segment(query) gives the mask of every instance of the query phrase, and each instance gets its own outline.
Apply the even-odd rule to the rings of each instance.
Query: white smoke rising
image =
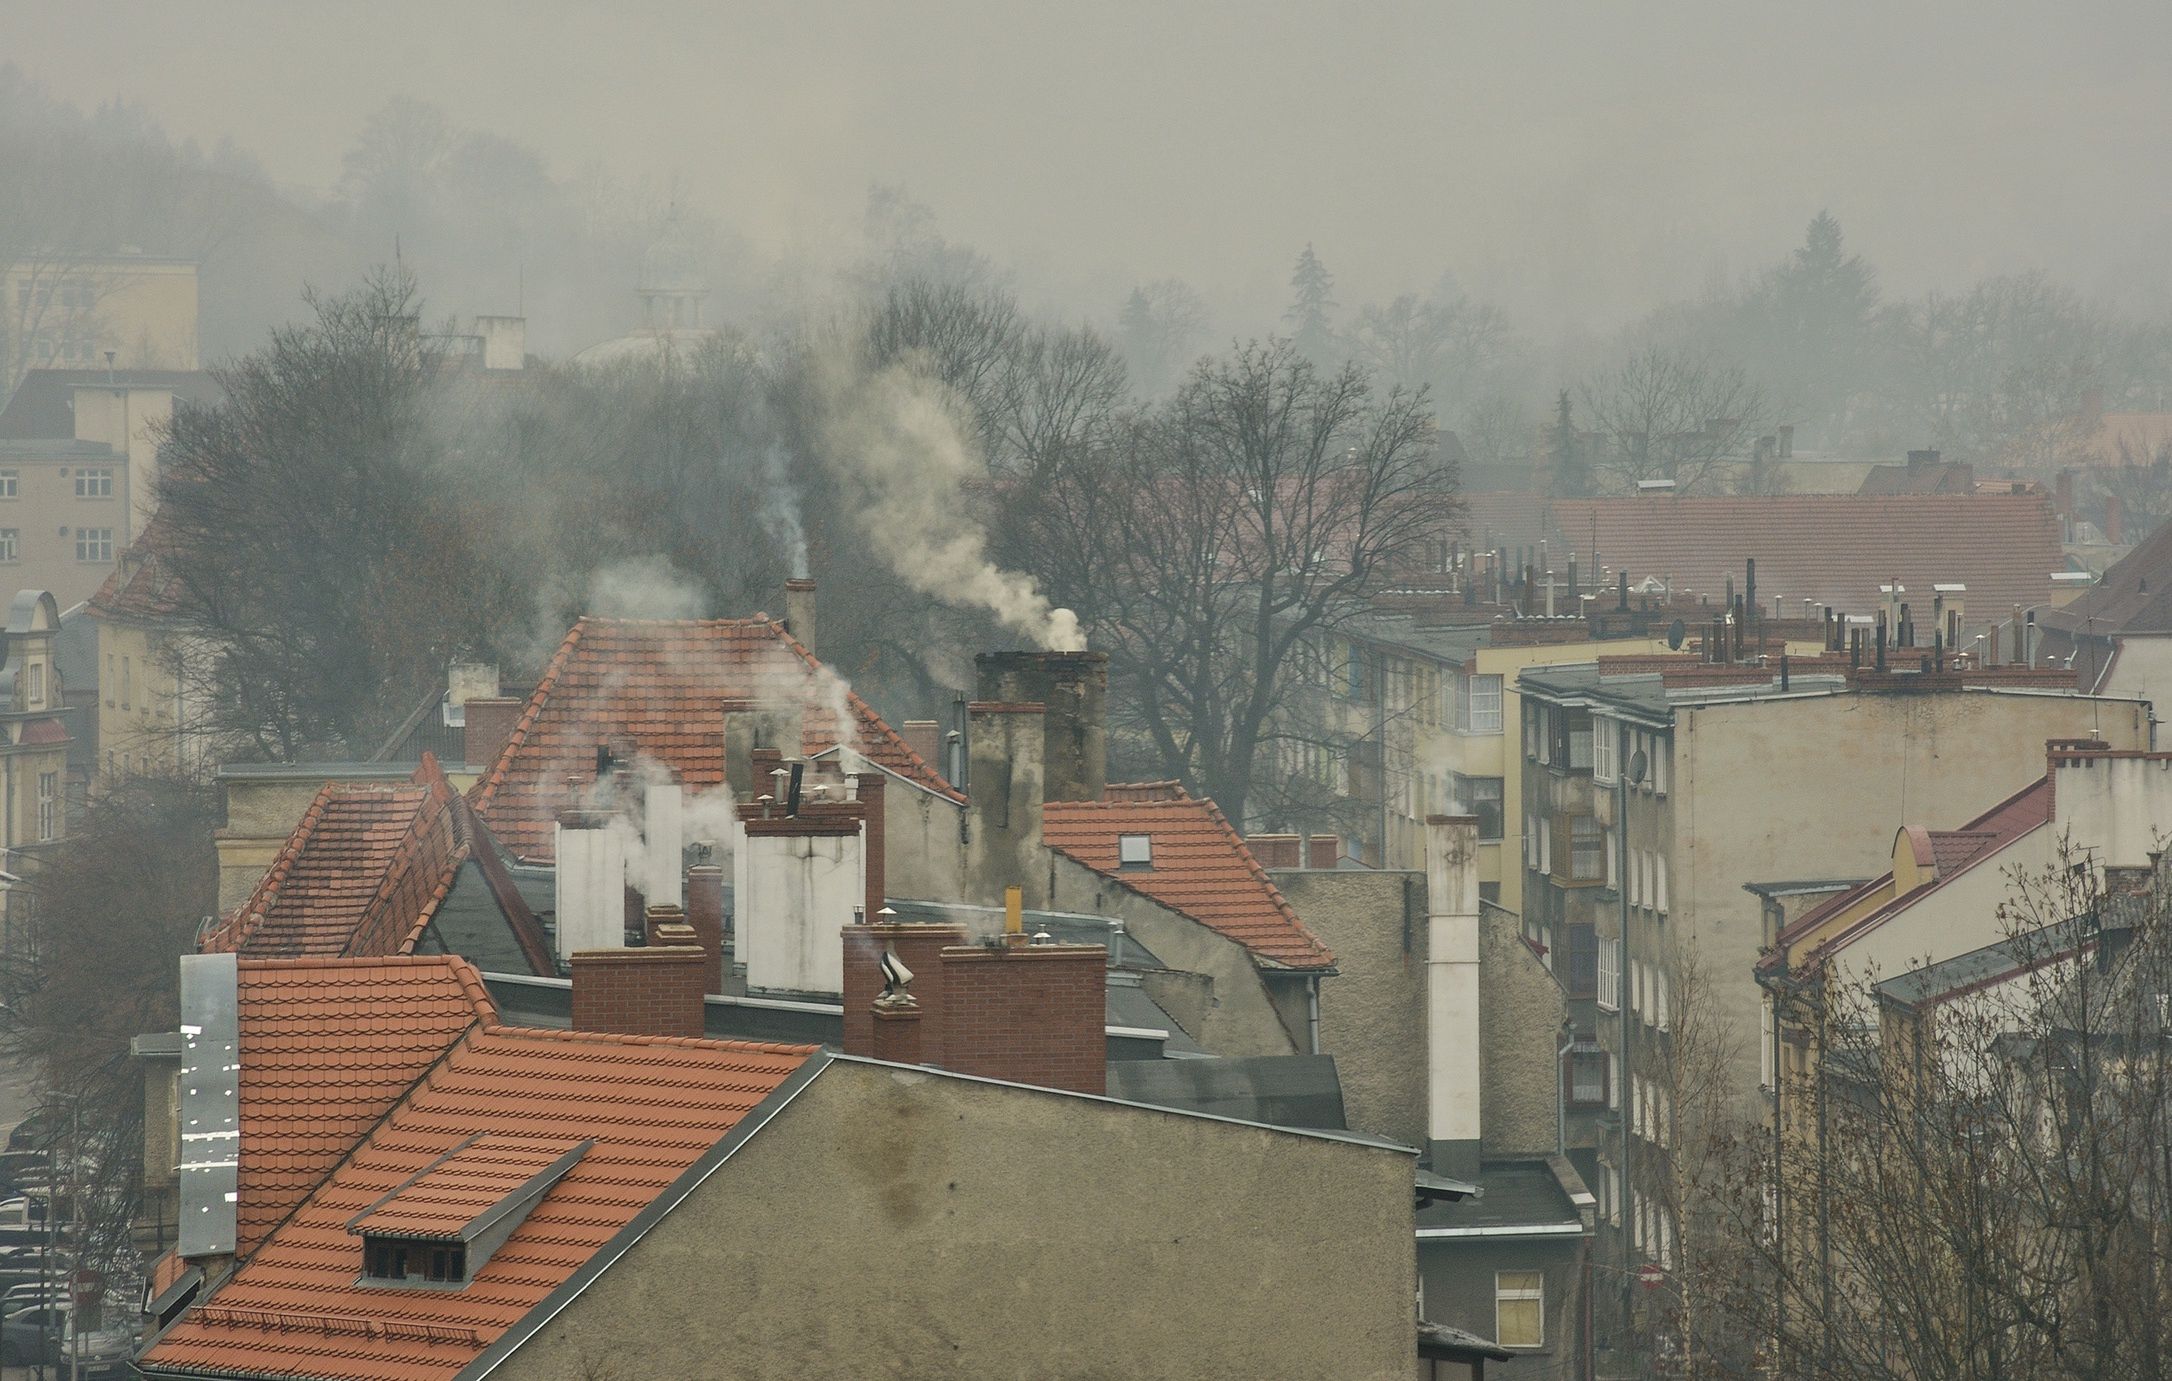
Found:
[[[764,493],[761,510],[762,521],[783,550],[791,578],[804,578],[810,575],[809,553],[796,492],[788,474],[789,456],[783,445],[772,443],[764,449],[761,465]]]
[[[706,597],[699,585],[662,557],[652,555],[623,560],[596,570],[591,576],[584,612],[601,617],[637,619],[689,619],[702,617],[706,611]]]
[[[649,861],[652,849],[665,851],[659,862],[667,862],[675,869],[683,865],[683,847],[699,843],[710,845],[708,861],[729,871],[733,856],[736,821],[736,798],[728,785],[683,793],[679,837],[675,840],[651,839],[646,819],[647,794],[650,786],[671,784],[678,780],[667,764],[645,753],[638,753],[631,761],[619,763],[619,771],[590,784],[584,796],[583,807],[611,813],[610,831],[617,836],[623,848],[626,884],[641,890],[651,874]]]
[[[1085,647],[1078,620],[1071,610],[1054,607],[1027,575],[1000,568],[988,555],[985,536],[966,509],[966,487],[985,478],[985,467],[958,422],[959,405],[943,384],[905,366],[892,366],[874,374],[838,368],[829,382],[824,442],[832,451],[838,472],[857,487],[858,517],[876,554],[911,588],[949,603],[987,609],[1005,625],[1050,651],[1077,651]]]

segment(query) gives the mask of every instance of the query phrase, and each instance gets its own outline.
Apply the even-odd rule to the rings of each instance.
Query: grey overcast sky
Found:
[[[174,132],[207,141],[231,135],[285,184],[324,191],[337,180],[340,155],[370,112],[395,93],[438,102],[460,123],[527,142],[564,173],[598,162],[652,183],[669,179],[767,251],[834,243],[875,180],[901,182],[936,209],[945,232],[1016,266],[1029,301],[1106,312],[1131,281],[1176,275],[1229,310],[1264,314],[1281,302],[1293,254],[1310,240],[1335,272],[1345,305],[1429,287],[1445,272],[1550,324],[1607,327],[1650,304],[1777,258],[1825,206],[1897,290],[1961,283],[1983,272],[2042,265],[2090,292],[2166,300],[2172,207],[2172,3],[1940,3],[1935,0],[1526,0],[1522,3],[1210,4],[1107,0],[1059,5],[877,0],[576,4],[547,0],[194,1],[182,4],[0,4],[0,56],[80,103],[118,96],[142,102]]]

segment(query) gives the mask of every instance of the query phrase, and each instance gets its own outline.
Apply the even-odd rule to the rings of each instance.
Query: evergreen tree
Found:
[[[1556,496],[1584,496],[1592,492],[1591,463],[1583,451],[1572,416],[1572,406],[1569,391],[1563,388],[1558,395],[1556,420],[1550,430],[1549,445],[1549,488]]]
[[[1333,278],[1308,242],[1296,263],[1290,282],[1294,301],[1283,317],[1291,329],[1291,339],[1300,355],[1321,368],[1332,364],[1338,353],[1332,317],[1337,305],[1332,296]]]

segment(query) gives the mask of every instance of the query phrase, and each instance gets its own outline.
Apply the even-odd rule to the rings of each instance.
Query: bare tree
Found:
[[[1441,460],[1425,394],[1395,389],[1379,395],[1356,366],[1324,373],[1280,340],[1241,347],[1224,359],[1202,363],[1166,405],[1128,421],[1109,443],[1072,457],[1023,502],[1018,530],[1031,536],[1032,570],[1049,593],[1079,611],[1094,645],[1108,651],[1132,738],[1153,770],[1182,779],[1215,798],[1234,821],[1247,821],[1257,769],[1300,658],[1332,655],[1324,637],[1454,517],[1453,469]]]
[[[1948,979],[1935,970],[1885,981],[1875,974],[1798,986],[1790,1015],[1807,1038],[1800,1066],[1782,1071],[1781,1108],[1794,1110],[1775,1136],[1741,1146],[1740,1170],[1709,1201],[1752,1252],[1731,1284],[1709,1295],[1740,1335],[1765,1341],[1778,1374],[1890,1381],[2036,1376],[2084,1379],[2164,1375],[2170,1348],[2167,1247],[2172,1245],[2172,1069],[2166,1051],[2172,981],[2172,884],[2160,868],[2134,891],[2109,890],[2081,853],[2069,847],[2050,867],[2012,875],[2003,944]]]
[[[1187,284],[1173,278],[1135,286],[1119,314],[1116,334],[1133,384],[1148,394],[1158,394],[1186,370],[1206,332],[1208,312],[1203,298]]]
[[[1585,385],[1580,394],[1592,427],[1607,436],[1608,444],[1594,460],[1594,468],[1624,489],[1652,479],[1671,481],[1679,494],[1725,492],[1750,458],[1754,440],[1768,425],[1766,398],[1740,368],[1647,344],[1634,350],[1618,368]]]

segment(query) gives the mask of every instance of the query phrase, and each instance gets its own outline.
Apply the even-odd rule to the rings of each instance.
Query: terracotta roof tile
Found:
[[[384,955],[409,952],[450,889],[469,850],[457,819],[463,806],[433,758],[427,755],[407,784],[327,783],[315,798],[255,892],[223,924],[205,936],[200,947],[206,952],[237,951],[247,957]]]
[[[267,961],[242,958],[239,968],[241,1154],[237,1189],[238,1255],[246,1257],[439,1057],[453,1038],[496,1015],[476,972],[463,961],[446,957]]]
[[[1310,932],[1212,801],[1191,798],[1172,782],[1110,786],[1101,802],[1051,802],[1044,808],[1043,835],[1046,845],[1243,945],[1258,958],[1301,970],[1332,967],[1335,956]],[[1151,868],[1131,869],[1119,865],[1119,836],[1148,834],[1153,860]]]
[[[173,529],[161,509],[154,513],[138,537],[124,550],[118,563],[89,602],[89,611],[95,616],[124,621],[154,622],[171,617],[178,607],[182,589],[168,562],[174,539]]]
[[[478,813],[513,854],[533,862],[553,859],[555,822],[569,778],[592,774],[596,747],[622,735],[670,768],[688,790],[709,790],[725,782],[723,719],[726,701],[800,699],[804,753],[811,756],[837,747],[842,737],[817,660],[779,625],[759,616],[750,619],[653,621],[584,618],[570,631],[537,686],[497,761],[472,794]],[[955,802],[964,799],[856,694],[845,693],[857,751],[884,769]]]
[[[586,1147],[585,1139],[569,1136],[534,1136],[511,1132],[489,1132],[478,1135],[445,1155],[349,1223],[350,1233],[460,1240],[478,1219],[523,1190],[560,1160]]]
[[[411,1020],[392,1002],[376,1026],[403,1029],[417,1046],[437,1042],[416,1079],[357,1131],[350,1122],[324,1134],[335,1166],[209,1300],[181,1318],[141,1359],[145,1369],[321,1378],[325,1381],[432,1381],[453,1376],[574,1273],[808,1059],[813,1048],[474,1026],[448,1037],[435,1022]],[[463,1290],[361,1287],[361,1241],[347,1229],[352,1220],[480,1134],[595,1143],[529,1214]],[[395,963],[438,966],[480,986],[472,968],[457,959],[244,966],[244,990],[264,984],[267,969],[316,974],[302,986]],[[348,1079],[336,1037],[306,1041],[319,1093]],[[251,1011],[244,1002],[242,1059],[245,1088],[251,1061]],[[242,1138],[245,1171],[254,1133],[245,1117]]]

